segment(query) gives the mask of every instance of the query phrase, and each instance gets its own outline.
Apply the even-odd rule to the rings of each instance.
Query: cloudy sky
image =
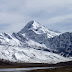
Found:
[[[7,32],[11,33],[13,32],[17,32],[25,26],[27,22],[31,21],[29,20],[34,20],[38,22],[43,25],[44,25],[50,29],[55,30],[57,30],[63,32],[68,32],[68,31],[72,32],[72,0],[0,0],[0,32]]]

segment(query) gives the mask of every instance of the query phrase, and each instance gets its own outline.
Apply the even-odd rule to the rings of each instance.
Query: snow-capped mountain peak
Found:
[[[28,33],[26,32],[32,31],[37,34],[45,34],[45,32],[48,36],[50,33],[51,37],[52,37],[56,35],[59,35],[59,33],[53,31],[47,28],[39,23],[35,21],[32,21],[28,22],[24,28],[20,31],[18,32],[22,34],[24,33]]]
[[[37,22],[35,21],[31,21],[28,23],[29,27],[31,26],[33,29],[38,29],[40,26],[41,25]]]
[[[66,54],[66,55],[68,54],[64,52],[64,53],[62,52],[61,54],[61,48],[58,47],[63,47],[64,49],[64,45],[66,48],[65,43],[65,41],[67,46],[68,43],[69,45],[68,41],[70,41],[70,44],[72,43],[70,40],[71,40],[72,36],[72,34],[66,33],[67,34],[58,35],[61,33],[56,32],[46,28],[46,27],[35,21],[30,21],[22,30],[17,33],[13,33],[12,35],[7,33],[0,33],[0,57],[1,55],[0,59],[3,59],[11,61],[15,61],[19,62],[17,61],[24,62],[43,63],[55,63],[65,61],[71,60],[71,59],[60,56],[61,55]],[[64,44],[62,44],[60,43],[62,42],[63,43],[64,43]],[[59,46],[60,44],[63,45],[61,46]],[[72,47],[71,45],[70,45],[68,46]],[[67,40],[65,39],[64,38],[67,38]],[[71,38],[69,37],[70,35],[71,37]],[[63,42],[62,41],[62,40],[63,38]]]
[[[51,30],[50,30],[44,26],[39,23],[35,21],[30,21],[30,22],[26,24],[26,25],[22,30],[17,33],[21,34],[25,34],[26,38],[27,36],[28,38],[40,43],[44,43],[46,39],[47,41],[47,38],[50,38],[60,34],[61,33],[57,33]]]
[[[30,22],[26,24],[26,26],[22,29],[20,29],[22,30],[17,33],[24,34],[25,32],[27,36],[27,34],[30,35],[28,34],[32,35],[36,35],[34,34],[39,35],[45,35],[49,38],[53,37],[60,34],[60,33],[55,32],[47,28],[39,23],[35,21],[30,21]]]
[[[40,26],[41,25],[37,22],[35,21],[31,21],[26,24],[26,25],[19,33],[23,34],[24,33],[28,31],[29,30],[33,29],[34,30],[39,28]]]

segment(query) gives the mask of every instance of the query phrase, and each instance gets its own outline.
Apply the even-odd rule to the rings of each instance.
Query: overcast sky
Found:
[[[62,32],[66,32],[71,31],[72,33],[72,0],[0,0],[0,32],[10,32],[8,33],[12,32],[10,33],[15,32],[17,32],[25,26],[25,24],[31,20],[34,20],[38,22],[43,25],[44,25],[50,29],[55,30],[61,31]]]

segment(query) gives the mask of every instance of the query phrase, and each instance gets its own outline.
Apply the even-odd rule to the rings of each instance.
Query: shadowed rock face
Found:
[[[72,56],[72,33],[67,32],[65,33],[64,33],[58,36],[48,39],[50,47],[51,48],[55,51],[52,52],[59,54],[60,54],[67,57],[70,56]]]
[[[28,23],[27,24],[21,31],[17,32],[22,34],[28,31],[28,29],[32,27],[32,25],[34,22],[35,21],[31,21]]]

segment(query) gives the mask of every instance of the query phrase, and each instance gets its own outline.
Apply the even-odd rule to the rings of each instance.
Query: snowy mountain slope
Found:
[[[35,21],[30,21],[22,30],[17,33],[14,33],[11,35],[7,33],[0,33],[0,59],[3,59],[11,61],[22,62],[37,63],[56,63],[66,61],[72,60],[72,58],[68,57],[67,58],[62,56],[60,56],[62,51],[59,53],[55,52],[58,50],[59,52],[61,48],[57,48],[54,46],[57,46],[56,42],[58,42],[58,45],[61,40],[61,38],[59,39],[60,35],[62,37],[59,32],[51,31],[53,30],[48,29],[37,22]],[[56,41],[56,40],[57,37],[57,40],[60,40],[58,41]],[[69,40],[69,39],[70,38],[66,39]],[[66,40],[65,38],[64,42]],[[68,44],[67,41],[66,44]]]
[[[13,36],[7,33],[0,33],[0,45],[7,46],[11,46],[9,45],[14,46],[18,46],[19,44],[19,40],[15,39],[17,38],[11,37]]]
[[[15,47],[11,47],[5,48],[4,46],[0,46],[0,52],[1,50],[0,54],[0,59],[3,59],[8,60],[14,62],[21,62],[34,63],[49,63],[49,64],[61,62],[72,60],[72,58],[66,58],[59,55],[53,53],[47,52],[41,50],[37,50],[29,48],[23,48]],[[3,49],[1,49],[1,48],[2,48]]]

